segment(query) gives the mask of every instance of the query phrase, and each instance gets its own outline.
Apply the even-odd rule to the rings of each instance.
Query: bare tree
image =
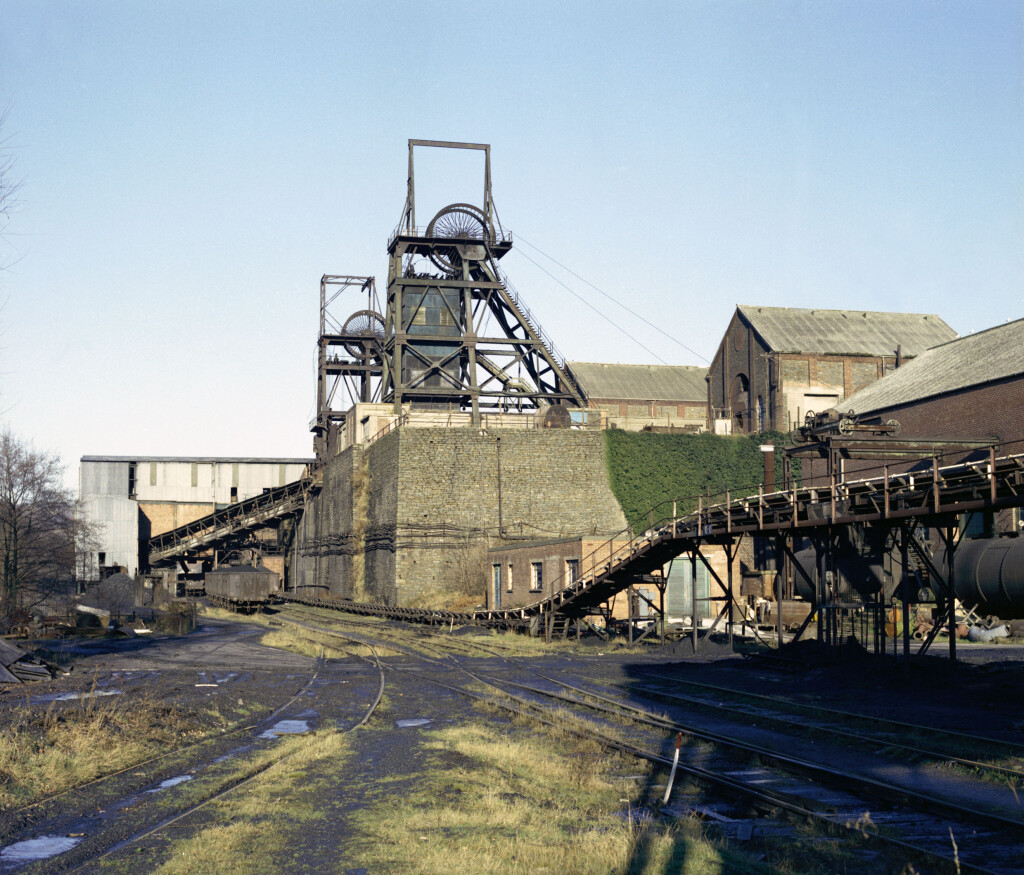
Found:
[[[21,180],[16,180],[13,174],[14,159],[13,154],[7,144],[7,138],[0,136],[0,216],[7,218],[11,210],[17,203],[16,197],[21,187]],[[0,132],[2,132],[6,124],[9,112],[7,109],[0,111]]]
[[[14,155],[8,144],[8,138],[2,135],[7,121],[9,110],[0,110],[0,240],[5,239],[6,224],[11,212],[18,204],[17,196],[21,188],[22,180],[16,178],[13,173],[14,163]],[[0,269],[6,266],[6,262],[0,259]]]
[[[62,485],[63,466],[55,454],[36,450],[6,429],[0,433],[0,623],[19,609],[27,609],[43,601],[60,582],[71,580],[74,570],[77,532],[73,494]]]

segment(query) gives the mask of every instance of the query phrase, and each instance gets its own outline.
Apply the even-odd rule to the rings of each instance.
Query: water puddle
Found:
[[[283,735],[301,735],[309,732],[310,728],[308,722],[304,720],[294,720],[282,720],[275,724],[272,728],[267,730],[258,737],[263,738],[276,738]]]
[[[188,781],[192,779],[193,775],[182,775],[167,779],[162,782],[155,788],[146,792],[155,793],[160,791],[180,784]]]
[[[213,764],[219,764],[238,754],[248,750],[253,746],[251,744],[247,744],[234,749],[223,755],[213,760]]]
[[[37,704],[49,702],[67,701],[97,697],[120,695],[124,692],[121,690],[97,690],[90,692],[73,692],[42,694],[30,698],[30,704]]]
[[[16,843],[0,850],[0,861],[7,863],[26,863],[46,859],[69,850],[80,842],[82,838],[58,836],[43,836],[36,838]]]
[[[431,719],[423,718],[415,718],[411,719],[396,720],[396,727],[401,728],[411,728],[424,726],[432,723]]]

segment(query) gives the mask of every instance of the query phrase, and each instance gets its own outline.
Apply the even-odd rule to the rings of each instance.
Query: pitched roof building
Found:
[[[900,421],[901,437],[1012,440],[1024,439],[1024,318],[934,346],[886,377],[845,399],[839,412],[845,415],[849,410],[860,419],[875,417]]]
[[[697,430],[705,427],[707,418],[707,402],[706,369],[693,366],[644,365],[583,362],[570,362],[569,366],[581,386],[590,406],[605,411],[610,425],[630,430],[637,430],[647,427],[665,427]]]
[[[807,413],[839,406],[843,400],[932,346],[952,340],[957,334],[937,315],[841,310],[765,307],[739,305],[736,310],[708,371],[708,402],[710,425],[717,432],[751,433],[772,429],[788,431],[802,424]]]

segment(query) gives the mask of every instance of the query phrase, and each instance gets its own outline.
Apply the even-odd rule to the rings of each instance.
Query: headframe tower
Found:
[[[543,412],[562,424],[569,419],[566,407],[585,407],[585,398],[564,360],[499,268],[498,261],[513,248],[511,235],[502,228],[492,199],[489,144],[418,140],[409,140],[407,198],[400,223],[388,243],[389,265],[384,334],[383,400],[400,413],[405,403],[422,410],[470,411],[475,424],[483,412]],[[441,209],[423,228],[416,225],[414,158],[416,148],[476,150],[484,153],[483,204],[453,203]]]

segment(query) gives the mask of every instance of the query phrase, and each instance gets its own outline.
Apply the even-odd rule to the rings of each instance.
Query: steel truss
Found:
[[[168,532],[152,537],[149,541],[149,565],[154,566],[242,542],[255,531],[280,525],[281,521],[301,516],[309,492],[314,486],[309,479],[301,479],[223,508]]]
[[[370,402],[379,400],[384,369],[383,356],[384,320],[381,316],[373,277],[335,275],[323,275],[320,284],[320,320],[318,342],[317,413],[309,428],[314,433],[314,447],[317,465],[323,464],[332,454],[339,428],[344,424],[346,412],[355,402]],[[354,299],[352,292],[366,294],[366,308],[353,312]],[[341,398],[339,391],[343,386],[345,391]]]
[[[548,405],[585,406],[585,399],[567,364],[498,267],[497,261],[512,249],[511,236],[502,229],[491,197],[489,145],[410,140],[408,192],[402,220],[388,244],[389,266],[386,312],[383,398],[400,414],[408,402],[413,408],[470,411],[477,423],[482,411],[534,411]],[[416,227],[413,153],[416,146],[479,150],[485,154],[484,207],[453,203],[439,212],[423,230]]]

